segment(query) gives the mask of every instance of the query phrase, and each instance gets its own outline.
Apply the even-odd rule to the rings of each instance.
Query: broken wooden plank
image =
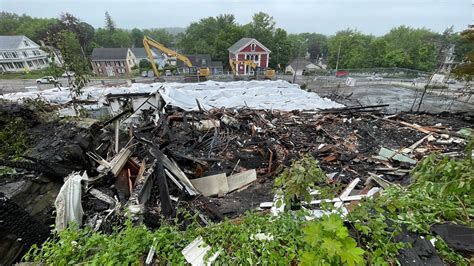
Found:
[[[357,178],[351,181],[351,182],[344,190],[340,195],[339,197],[342,198],[348,197],[352,191],[357,185],[360,181],[360,178]],[[341,201],[339,202],[337,202],[333,205],[337,208],[339,208],[343,206],[343,202]]]
[[[109,164],[110,164],[112,174],[117,177],[120,172],[127,162],[131,155],[131,151],[129,149],[125,148],[121,150],[120,151],[114,158],[113,158]]]
[[[257,180],[257,176],[256,171],[257,170],[254,169],[250,170],[235,174],[228,177],[227,178],[229,192],[231,192],[247,185]]]
[[[189,195],[194,196],[194,195],[198,195],[199,193],[194,187],[183,171],[170,159],[157,148],[153,147],[150,151],[150,152],[154,157],[163,162],[163,165],[174,177],[178,178],[181,183],[185,188]]]
[[[162,212],[165,217],[170,217],[173,213],[168,186],[167,181],[165,175],[164,168],[162,162],[158,162],[157,166],[155,170],[155,173],[159,189],[160,197],[160,201],[162,209]]]
[[[133,204],[131,205],[138,204],[143,204],[147,202],[149,198],[152,186],[153,186],[155,166],[158,160],[154,160],[148,169],[144,172],[142,177],[137,177],[137,179],[135,183],[135,187],[128,201],[128,205]]]
[[[355,195],[351,196],[344,197],[329,199],[317,200],[313,200],[308,204],[314,205],[319,204],[323,202],[335,203],[336,202],[347,202],[351,201],[360,200],[368,196],[365,195]]]
[[[223,195],[229,192],[228,180],[225,173],[220,173],[222,174],[213,175],[195,179],[190,180],[193,185],[199,192],[205,196]]]
[[[430,133],[419,140],[407,148],[404,148],[400,150],[400,152],[405,153],[410,153],[414,150],[426,140],[434,135]]]
[[[371,176],[366,180],[365,185],[369,185],[372,181],[376,183],[382,187],[383,189],[388,188],[388,187],[393,185],[394,184],[390,182],[375,174],[370,172],[367,173]]]

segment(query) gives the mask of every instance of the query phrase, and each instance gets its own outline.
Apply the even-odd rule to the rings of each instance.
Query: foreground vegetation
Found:
[[[368,264],[387,265],[397,263],[397,255],[400,249],[409,248],[408,244],[395,241],[398,235],[408,231],[415,232],[428,239],[436,238],[435,245],[439,256],[447,263],[459,265],[468,265],[470,260],[449,249],[442,239],[431,235],[430,225],[447,221],[473,226],[472,219],[474,212],[471,186],[474,176],[471,141],[466,150],[466,155],[463,159],[442,158],[437,155],[431,155],[419,163],[412,173],[414,181],[408,188],[394,185],[375,197],[364,201],[346,216],[348,226],[338,214],[332,214],[310,222],[304,219],[305,212],[301,210],[294,212],[287,211],[277,217],[259,213],[248,213],[240,218],[204,227],[197,223],[197,216],[193,217],[188,214],[187,219],[193,221],[184,231],[177,219],[163,223],[159,229],[152,231],[142,225],[134,227],[129,220],[124,226],[117,226],[112,234],[97,233],[87,226],[81,229],[74,225],[58,233],[40,247],[34,246],[23,260],[59,265],[74,263],[99,264],[135,264],[143,260],[152,245],[156,245],[156,258],[160,263],[181,264],[186,262],[180,251],[197,237],[201,236],[212,248],[208,255],[220,252],[217,260],[220,264],[245,265],[288,265],[296,263],[303,265],[313,265],[317,260],[322,265],[357,265]],[[313,188],[318,189],[325,187],[317,161],[310,157],[305,157],[284,171],[278,179],[276,186],[277,191],[292,191],[283,193],[295,199],[305,199],[307,195],[299,192],[302,184],[313,183]],[[278,182],[289,179],[302,180],[285,186]]]

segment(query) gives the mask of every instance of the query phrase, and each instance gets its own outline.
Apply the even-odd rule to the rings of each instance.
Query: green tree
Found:
[[[157,41],[161,43],[167,47],[171,47],[174,46],[175,42],[173,35],[169,34],[166,30],[162,29],[158,29],[154,28],[155,29],[145,29],[143,30],[143,34],[141,38],[141,43],[143,39],[143,35],[144,35],[148,36]],[[143,45],[139,46],[136,47],[142,47]],[[133,36],[133,31],[132,33],[132,38]]]
[[[143,59],[141,61],[140,59],[139,65],[140,71],[145,70],[149,70],[152,66],[151,67],[151,62],[149,60]]]
[[[290,59],[292,49],[290,40],[287,33],[284,29],[278,28],[275,31],[273,38],[275,40],[271,44],[269,48],[272,52],[272,56],[270,57],[270,61],[269,63],[270,67],[274,68],[278,70],[282,70],[288,63]]]
[[[76,102],[78,98],[82,93],[82,89],[87,83],[91,72],[88,60],[83,55],[79,40],[76,34],[70,31],[63,30],[58,33],[54,34],[49,37],[50,42],[61,52],[63,60],[62,70],[65,72],[75,72],[74,79],[70,77],[69,78],[71,97],[77,114],[78,112],[78,108]]]
[[[144,34],[140,29],[136,28],[134,28],[133,30],[132,28],[131,35],[132,43],[134,47],[143,47],[143,40]]]
[[[191,23],[184,34],[178,36],[179,40],[178,47],[183,53],[190,54],[210,54],[213,59],[216,60],[222,61],[226,67],[228,64],[228,53],[227,48],[244,36],[245,33],[241,26],[235,23],[235,16],[227,14],[223,14],[216,17],[210,17],[202,19],[200,21]]]
[[[98,28],[95,34],[94,42],[98,45],[102,47],[113,48],[125,47],[129,47],[132,45],[132,41],[131,36],[127,31],[121,29],[117,29],[112,32],[106,29]]]
[[[252,22],[246,26],[247,33],[247,37],[251,37],[256,39],[260,42],[267,47],[270,47],[273,40],[273,35],[275,31],[275,22],[273,17],[263,12],[255,13],[252,18]]]
[[[438,55],[439,48],[439,35],[431,31],[424,28],[419,29],[415,29],[405,26],[401,26],[392,29],[391,31],[382,37],[387,42],[387,55],[385,64],[389,66],[416,69],[426,71],[432,71],[436,66],[436,59]]]
[[[326,56],[327,54],[328,49],[327,42],[327,36],[323,35],[324,34],[312,33],[301,33],[303,34],[299,34],[303,39],[307,39],[308,40],[307,49],[311,59],[315,59]]]
[[[458,45],[464,45],[472,48],[466,51],[463,57],[461,57],[461,62],[453,71],[454,75],[458,78],[463,79],[467,81],[472,81],[474,74],[474,49],[472,49],[474,45],[474,27],[470,26],[469,28],[461,33],[461,38],[458,42]]]
[[[365,35],[358,31],[354,30],[347,29],[347,30],[337,32],[335,36],[330,37],[328,43],[328,50],[329,54],[328,61],[329,65],[333,68],[335,68],[337,61],[337,56],[340,48],[339,65],[339,69],[348,68],[363,68],[368,67],[369,61],[368,59],[369,45],[374,37],[369,35]]]
[[[105,28],[109,31],[114,31],[116,29],[116,25],[108,11],[106,11],[105,14]]]

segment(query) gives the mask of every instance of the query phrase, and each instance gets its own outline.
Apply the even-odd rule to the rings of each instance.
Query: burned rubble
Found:
[[[24,176],[31,175],[34,183],[55,183],[52,194],[57,194],[64,177],[76,178],[78,186],[71,185],[70,191],[78,192],[75,204],[62,204],[56,199],[56,215],[64,215],[66,224],[71,221],[89,225],[96,230],[107,232],[130,216],[137,222],[143,221],[150,228],[159,228],[161,219],[175,217],[180,209],[185,209],[199,216],[203,224],[224,219],[237,217],[247,211],[272,207],[266,203],[274,201],[273,181],[283,167],[309,153],[319,161],[329,183],[340,184],[342,198],[348,201],[358,201],[363,196],[377,192],[372,188],[383,187],[382,182],[405,184],[410,183],[410,171],[418,160],[433,152],[456,156],[461,155],[466,139],[463,130],[472,127],[473,118],[465,114],[421,114],[403,113],[387,116],[381,111],[382,106],[335,109],[321,112],[309,110],[300,111],[257,110],[248,108],[189,111],[169,106],[160,110],[159,106],[130,109],[130,104],[124,104],[114,117],[104,122],[91,119],[73,119],[44,123],[37,119],[30,132],[32,147],[24,159],[15,161],[1,160],[2,165],[15,169]],[[44,207],[42,225],[51,224],[52,197]],[[11,201],[23,197],[21,192],[9,197]],[[20,113],[9,116],[31,116],[31,112]],[[365,185],[374,180],[379,184],[375,187]],[[133,123],[127,120],[134,115]],[[28,210],[25,201],[22,207]],[[86,184],[82,192],[81,184]],[[11,183],[12,179],[1,184]],[[353,194],[352,190],[362,193]]]

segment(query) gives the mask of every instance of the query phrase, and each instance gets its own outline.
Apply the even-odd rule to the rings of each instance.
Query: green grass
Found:
[[[37,79],[48,75],[48,73],[47,69],[43,69],[45,70],[32,71],[25,73],[26,72],[10,73],[0,73],[0,79]]]

